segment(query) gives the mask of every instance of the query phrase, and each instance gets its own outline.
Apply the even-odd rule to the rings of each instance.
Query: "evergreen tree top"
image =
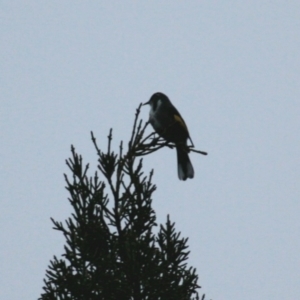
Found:
[[[71,147],[72,156],[66,162],[72,174],[71,179],[65,174],[66,186],[70,196],[69,201],[74,211],[64,224],[53,219],[54,229],[62,232],[66,240],[64,251],[61,258],[54,257],[50,262],[44,281],[44,291],[39,299],[46,300],[70,299],[75,300],[113,299],[120,300],[139,300],[200,299],[198,293],[198,276],[195,269],[187,266],[188,253],[187,238],[182,238],[168,216],[166,224],[160,225],[157,235],[153,231],[157,225],[155,212],[152,206],[153,193],[157,187],[152,183],[153,170],[148,176],[143,173],[142,157],[151,153],[165,146],[175,147],[159,137],[155,137],[154,133],[144,136],[148,124],[139,119],[141,104],[137,109],[132,132],[126,152],[121,141],[118,153],[111,150],[112,129],[108,136],[108,149],[104,152],[98,148],[95,136],[91,133],[92,138],[98,157],[98,169],[93,176],[88,176],[89,164],[84,165],[82,157]]]

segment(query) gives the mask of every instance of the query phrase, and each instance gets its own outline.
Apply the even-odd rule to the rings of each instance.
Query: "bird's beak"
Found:
[[[146,105],[150,104],[150,99],[149,101],[143,104],[143,106]]]

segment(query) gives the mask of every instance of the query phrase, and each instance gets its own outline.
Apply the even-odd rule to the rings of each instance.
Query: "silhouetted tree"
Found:
[[[180,233],[176,233],[175,226],[168,217],[165,225],[160,225],[157,235],[153,233],[156,217],[152,205],[152,195],[156,188],[152,183],[152,172],[146,177],[142,171],[142,159],[138,159],[139,156],[144,156],[165,146],[174,147],[153,134],[144,137],[145,131],[148,124],[139,119],[140,105],[135,116],[132,134],[125,154],[122,141],[117,155],[111,149],[112,129],[108,137],[108,148],[106,153],[99,149],[95,138],[92,132],[92,139],[98,155],[98,171],[90,178],[87,173],[90,165],[84,165],[81,156],[77,154],[73,146],[71,147],[72,157],[66,161],[72,173],[72,180],[65,175],[66,187],[70,195],[69,199],[74,211],[64,224],[52,219],[55,229],[63,233],[66,241],[62,258],[54,257],[49,266],[44,281],[44,291],[39,299],[45,300],[70,299],[91,300],[95,299],[116,300],[163,299],[170,300],[199,299],[197,289],[201,287],[197,283],[198,277],[194,268],[187,267],[188,251],[187,238],[181,238]],[[102,175],[99,179],[99,170]]]

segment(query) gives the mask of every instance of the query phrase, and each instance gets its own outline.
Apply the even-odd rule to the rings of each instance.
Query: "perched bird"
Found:
[[[180,180],[185,180],[188,178],[194,178],[194,171],[193,167],[189,158],[188,152],[187,141],[189,139],[193,145],[192,141],[189,134],[188,129],[183,119],[178,111],[172,104],[168,97],[164,93],[157,92],[151,96],[150,100],[143,105],[149,104],[150,106],[149,122],[150,122],[156,132],[167,141],[175,144],[177,152],[178,172],[178,176]]]

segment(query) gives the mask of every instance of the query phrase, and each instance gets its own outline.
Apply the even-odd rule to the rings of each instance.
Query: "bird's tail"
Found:
[[[178,176],[180,180],[185,180],[188,178],[193,178],[194,176],[194,171],[193,167],[189,158],[188,152],[182,147],[179,146],[175,149],[177,149],[177,153],[178,171]]]

